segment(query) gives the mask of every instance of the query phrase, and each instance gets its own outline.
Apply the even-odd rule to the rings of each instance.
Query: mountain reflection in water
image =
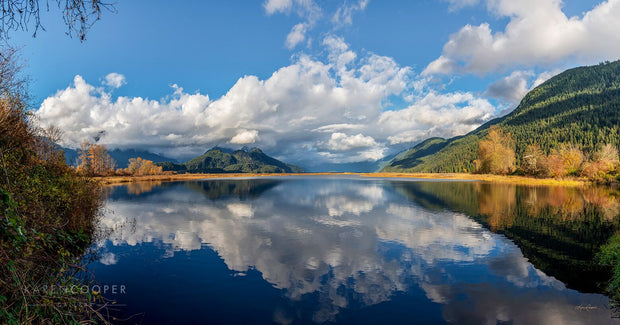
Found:
[[[598,247],[619,229],[619,204],[615,194],[605,190],[552,187],[523,187],[472,182],[439,182],[329,177],[292,177],[180,182],[115,188],[109,194],[102,226],[113,230],[108,239],[101,242],[102,259],[92,267],[97,280],[119,279],[140,290],[118,300],[127,303],[123,316],[142,312],[145,320],[159,320],[172,317],[164,312],[166,295],[170,293],[190,310],[204,311],[200,316],[177,312],[174,323],[210,322],[237,322],[236,313],[251,313],[253,323],[288,323],[307,322],[372,323],[377,321],[403,323],[429,322],[484,323],[509,322],[531,324],[576,324],[611,323],[608,299],[600,293],[599,284],[609,275],[591,260]],[[222,289],[255,276],[270,286],[241,289],[243,294],[255,297],[256,305],[227,304],[214,298],[198,298],[192,293],[204,278],[218,274],[194,274],[191,269],[224,262],[228,284],[218,284]],[[159,273],[156,289],[146,286],[151,268],[174,271]],[[195,278],[194,286],[182,287],[170,284],[179,277]],[[217,253],[217,257],[200,255],[205,250]],[[141,270],[136,270],[135,258],[141,258]],[[207,306],[201,299],[209,302],[219,306]]]

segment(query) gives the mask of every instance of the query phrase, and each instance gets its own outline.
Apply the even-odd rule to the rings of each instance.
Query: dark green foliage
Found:
[[[616,234],[615,236],[611,237],[607,243],[601,247],[601,249],[597,256],[601,264],[610,267],[612,271],[612,276],[608,286],[608,291],[611,296],[616,307],[620,304],[620,234]]]
[[[46,290],[46,286],[73,286],[83,284],[82,279],[76,276],[80,270],[79,262],[92,241],[99,209],[102,202],[99,184],[93,180],[82,176],[65,164],[64,155],[53,142],[32,125],[25,101],[19,96],[9,92],[0,92],[0,324],[38,324],[77,323],[97,317],[90,304],[92,296],[78,292],[69,293],[61,290]]]
[[[173,171],[179,173],[184,173],[187,171],[187,167],[183,164],[179,164],[171,162],[167,161],[169,162],[159,162],[154,165],[162,167],[163,172],[164,171]]]
[[[498,125],[506,132],[511,134],[515,140],[517,161],[520,161],[527,146],[531,144],[538,144],[541,150],[546,154],[563,144],[574,145],[589,155],[605,143],[620,147],[620,61],[588,67],[582,67],[568,70],[552,78],[529,92],[513,112],[502,118],[491,121],[464,136],[447,139],[443,147],[428,151],[416,150],[419,145],[410,150],[411,154],[391,162],[383,171],[432,172],[473,172],[478,142],[486,136],[490,125]]]
[[[215,147],[209,150],[204,154],[198,157],[192,159],[182,164],[176,164],[168,162],[164,163],[158,163],[157,166],[162,166],[164,171],[170,171],[194,173],[298,173],[303,172],[303,168],[289,164],[284,163],[267,155],[257,148],[249,150],[242,149],[230,152],[229,150]]]

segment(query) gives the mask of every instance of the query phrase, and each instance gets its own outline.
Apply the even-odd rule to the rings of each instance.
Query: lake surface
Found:
[[[524,187],[473,182],[336,177],[280,177],[135,184],[110,188],[101,226],[109,231],[100,244],[99,258],[89,266],[99,284],[117,287],[103,295],[117,302],[110,312],[127,323],[162,324],[292,324],[321,323],[360,324],[498,324],[595,324],[620,323],[612,314],[607,296],[601,294],[609,273],[593,261],[593,254],[619,229],[620,209],[617,197],[605,189],[581,189],[554,187]]]

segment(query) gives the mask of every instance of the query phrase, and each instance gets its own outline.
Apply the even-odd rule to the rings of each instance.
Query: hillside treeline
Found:
[[[473,172],[477,169],[474,161],[477,157],[480,142],[488,136],[490,126],[497,125],[506,133],[510,133],[515,141],[514,147],[517,166],[521,161],[530,146],[537,146],[543,154],[549,155],[563,147],[577,148],[587,157],[591,157],[605,145],[620,147],[620,60],[611,63],[607,62],[594,66],[570,69],[550,79],[528,93],[514,111],[504,117],[489,122],[466,135],[448,139],[434,138],[426,140],[398,157],[385,167],[383,171],[416,172]]]

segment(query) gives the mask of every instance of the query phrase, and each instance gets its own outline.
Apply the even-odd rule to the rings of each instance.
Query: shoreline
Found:
[[[576,178],[566,178],[562,179],[548,178],[538,178],[526,176],[506,175],[482,174],[460,173],[387,173],[377,172],[375,173],[360,173],[361,176],[368,177],[403,178],[437,179],[456,180],[476,180],[485,182],[506,184],[510,184],[530,186],[556,186],[579,187],[593,184],[586,179]]]
[[[563,179],[543,178],[538,178],[523,176],[480,174],[458,173],[380,173],[382,172],[370,173],[334,172],[324,172],[320,173],[267,173],[263,174],[253,173],[241,173],[199,174],[185,174],[163,175],[137,176],[116,176],[94,177],[106,186],[122,185],[130,183],[143,182],[152,182],[157,181],[161,182],[191,180],[223,178],[271,177],[276,176],[331,176],[346,175],[373,178],[412,178],[425,179],[448,180],[474,180],[486,182],[532,186],[559,186],[578,187],[588,185],[592,183],[584,179],[572,178]]]

